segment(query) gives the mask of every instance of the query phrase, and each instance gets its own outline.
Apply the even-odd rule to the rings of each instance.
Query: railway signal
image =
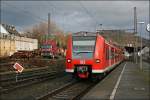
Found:
[[[18,73],[21,73],[24,69],[20,64],[16,62],[13,67],[14,67],[14,68],[16,71],[16,82],[18,82]]]
[[[16,73],[19,73],[17,72],[21,73],[24,69],[20,64],[16,62],[13,67],[14,67],[15,70],[17,70]]]

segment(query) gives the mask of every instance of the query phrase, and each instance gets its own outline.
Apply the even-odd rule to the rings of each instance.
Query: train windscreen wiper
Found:
[[[77,54],[77,55],[81,53],[93,53],[93,51],[76,51],[72,52]]]

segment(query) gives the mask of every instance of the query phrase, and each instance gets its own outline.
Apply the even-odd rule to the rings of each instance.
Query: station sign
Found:
[[[150,24],[147,24],[147,28],[146,28],[149,33],[150,31]]]
[[[16,73],[19,72],[20,73],[24,70],[24,66],[23,68],[19,63],[16,62],[13,67],[14,67],[15,70],[17,70]]]

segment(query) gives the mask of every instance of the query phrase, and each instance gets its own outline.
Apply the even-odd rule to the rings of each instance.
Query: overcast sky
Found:
[[[100,24],[102,24],[103,29],[129,29],[133,28],[133,7],[137,6],[138,21],[144,21],[145,23],[142,28],[142,33],[144,37],[148,36],[148,32],[146,32],[145,28],[148,23],[149,19],[149,1],[69,1],[18,1],[4,1],[2,2],[1,3],[1,22],[9,24],[14,25],[18,28],[17,29],[21,31],[26,28],[39,23],[47,20],[48,13],[51,13],[51,20],[53,20],[60,28],[66,32],[90,31],[94,31],[100,27],[99,23]]]

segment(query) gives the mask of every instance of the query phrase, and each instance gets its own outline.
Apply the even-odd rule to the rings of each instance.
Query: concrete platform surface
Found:
[[[119,100],[150,100],[150,80],[149,76],[150,70],[150,64],[144,62],[143,65],[143,70],[140,70],[139,65],[137,65],[131,62],[125,62],[121,64],[115,69],[107,76],[97,85],[86,94],[82,99],[83,100]]]

